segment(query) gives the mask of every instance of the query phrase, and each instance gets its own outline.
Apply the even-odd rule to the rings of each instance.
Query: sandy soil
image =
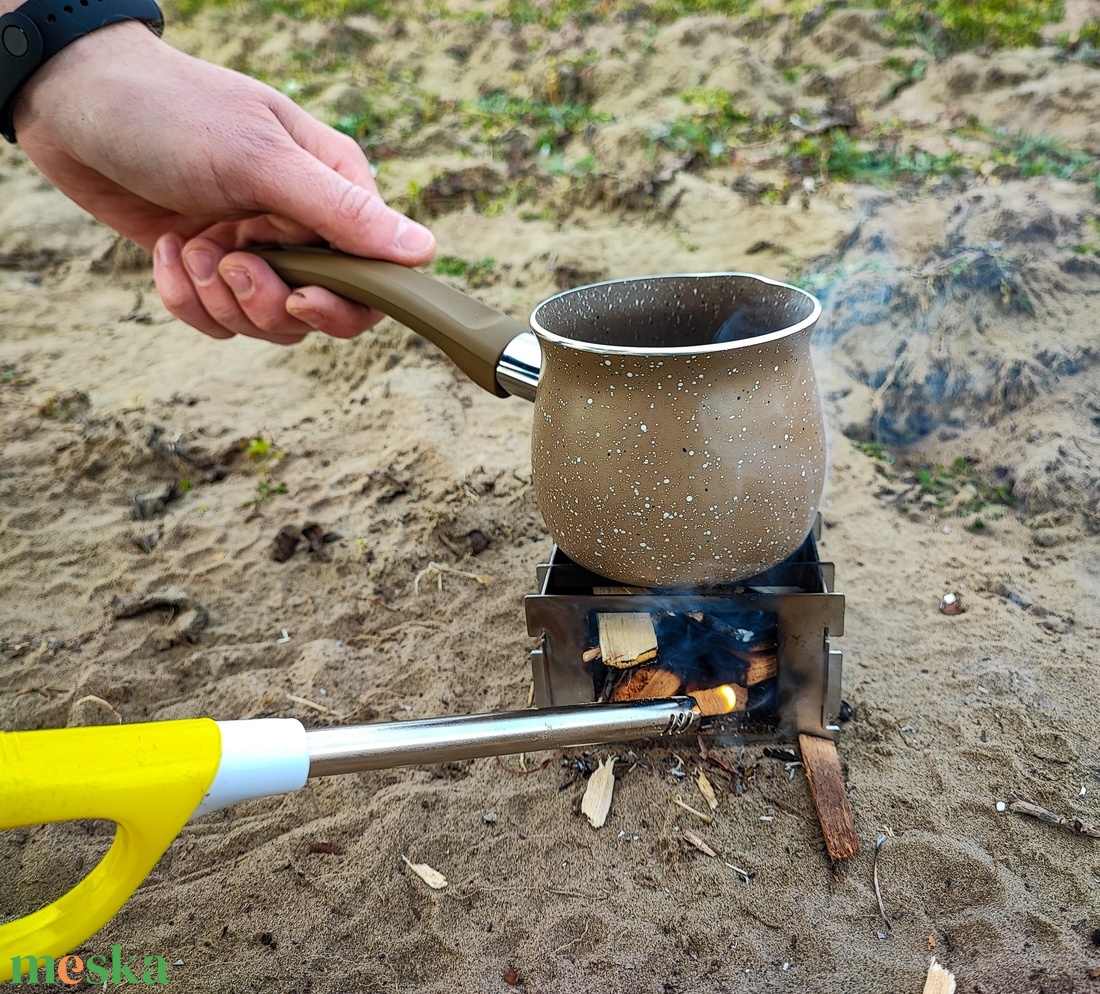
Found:
[[[1100,154],[1096,65],[1046,48],[949,56],[907,87],[870,14],[840,9],[801,33],[781,18],[754,36],[735,20],[689,18],[660,28],[617,22],[554,33],[430,17],[321,26],[218,18],[172,30],[179,45],[273,76],[305,47],[359,53],[302,99],[320,113],[356,113],[357,88],[410,67],[418,88],[462,102],[501,85],[537,97],[551,67],[593,51],[580,84],[604,120],[565,148],[568,163],[594,153],[600,173],[479,212],[477,190],[508,180],[507,165],[446,120],[414,130],[384,158],[379,184],[395,200],[443,175],[452,191],[431,223],[445,255],[496,262],[471,293],[519,318],[560,286],[639,273],[735,269],[806,280],[826,302],[815,345],[832,446],[821,545],[847,598],[843,695],[855,711],[839,741],[863,852],[844,866],[829,864],[802,772],[752,750],[719,750],[721,761],[755,771],[741,792],[689,742],[479,761],[317,780],[295,795],[244,804],[191,823],[122,912],[84,947],[165,955],[172,985],[188,991],[918,991],[933,951],[968,992],[1084,992],[1100,966],[1097,840],[996,809],[1015,794],[1090,824],[1100,823],[1096,656],[1100,578],[1100,356],[1094,330],[1100,278],[1094,185],[1065,179],[975,173],[903,189],[839,183],[819,174],[783,199],[758,195],[787,168],[769,147],[748,145],[723,166],[693,168],[646,145],[652,123],[682,114],[685,88],[723,89],[756,115],[799,113],[822,119],[845,105],[934,151],[971,149],[957,126],[968,118]],[[350,344],[315,338],[289,351],[249,341],[212,342],[168,317],[157,300],[145,261],[57,194],[11,149],[0,168],[0,728],[23,729],[191,717],[297,716],[309,726],[523,708],[531,682],[522,601],[550,544],[529,486],[531,407],[482,394],[431,347],[391,321]],[[109,843],[109,826],[85,823],[0,832],[0,916],[21,916],[71,886]],[[163,610],[111,622],[112,598],[159,595],[176,587],[206,608],[210,623],[190,640]],[[614,807],[599,832],[579,812],[587,770],[605,755],[620,755]],[[340,536],[319,555],[271,558],[279,528],[311,521]],[[720,792],[714,824],[704,826],[670,801],[701,803],[689,778],[705,767]],[[942,507],[921,490],[921,473],[960,460],[969,468],[944,484]],[[430,891],[401,857],[441,870],[449,886]],[[721,858],[683,844],[683,830],[697,831]],[[959,593],[966,613],[941,614],[943,593]],[[978,509],[978,487],[1015,501]],[[1071,4],[1067,18],[1097,18],[1096,4]],[[490,540],[476,557],[464,553],[474,529]],[[251,439],[271,442],[267,456],[249,457]]]

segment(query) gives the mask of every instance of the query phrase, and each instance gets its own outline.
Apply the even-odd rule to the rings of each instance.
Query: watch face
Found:
[[[29,42],[25,31],[17,25],[9,25],[4,30],[0,40],[5,51],[13,57],[18,58],[25,56],[29,48]]]

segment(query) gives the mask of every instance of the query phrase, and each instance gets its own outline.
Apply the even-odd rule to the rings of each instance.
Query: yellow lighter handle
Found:
[[[82,819],[110,819],[118,824],[114,841],[104,858],[76,887],[42,909],[0,927],[0,983],[12,979],[12,957],[66,955],[105,925],[139,886],[198,807],[218,772],[222,738],[217,722],[206,718],[130,725],[0,733],[0,829]]]

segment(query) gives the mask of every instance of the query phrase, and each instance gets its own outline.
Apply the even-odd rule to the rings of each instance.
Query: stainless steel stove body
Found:
[[[536,706],[544,707],[593,702],[600,698],[603,667],[581,658],[595,642],[596,615],[617,612],[649,612],[655,619],[689,615],[713,620],[711,627],[724,631],[771,626],[776,648],[776,676],[761,692],[750,696],[749,709],[710,722],[709,733],[725,744],[756,742],[794,742],[801,733],[837,739],[841,694],[842,652],[831,647],[831,639],[843,635],[844,596],[833,591],[835,566],[819,560],[817,547],[821,518],[801,546],[787,561],[735,586],[632,592],[582,568],[554,547],[548,562],[537,566],[538,592],[524,598],[528,632],[540,642],[530,653]],[[691,654],[690,647],[673,647],[672,652]]]

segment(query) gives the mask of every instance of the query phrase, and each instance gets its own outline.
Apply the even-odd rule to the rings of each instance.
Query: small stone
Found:
[[[965,609],[962,604],[961,597],[956,593],[950,592],[943,595],[939,607],[940,613],[951,616],[963,614]]]
[[[485,811],[482,817],[485,824],[496,824],[498,820],[498,814],[494,811]]]

